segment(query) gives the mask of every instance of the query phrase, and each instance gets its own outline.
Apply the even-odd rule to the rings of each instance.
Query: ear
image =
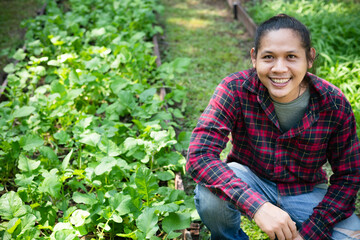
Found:
[[[254,68],[256,68],[256,62],[255,49],[253,48],[250,50],[251,60]]]
[[[313,65],[316,55],[316,50],[313,48],[311,48],[310,51],[310,58],[311,58],[308,62],[308,68],[311,68]]]

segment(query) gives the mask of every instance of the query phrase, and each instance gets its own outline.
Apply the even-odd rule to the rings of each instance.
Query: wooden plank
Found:
[[[252,19],[247,13],[245,9],[240,5],[242,4],[237,4],[236,7],[237,7],[239,20],[245,25],[245,27],[249,33],[251,37],[254,37],[256,32],[257,27],[255,23]]]
[[[253,38],[255,35],[257,27],[255,23],[252,19],[247,13],[246,11],[242,6],[240,1],[236,0],[227,0],[228,3],[231,9],[235,10],[237,13],[237,17],[240,22],[242,22],[250,36]]]

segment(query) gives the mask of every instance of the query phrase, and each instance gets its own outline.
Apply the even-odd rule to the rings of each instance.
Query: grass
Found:
[[[178,57],[187,57],[192,60],[187,73],[177,77],[177,83],[184,86],[188,89],[188,105],[186,112],[185,129],[192,130],[200,115],[208,103],[215,88],[222,79],[231,73],[242,70],[250,67],[250,60],[249,53],[251,43],[242,25],[238,22],[233,20],[231,10],[227,5],[226,1],[204,0],[162,0],[165,10],[161,17],[161,21],[165,27],[165,41],[161,43],[164,60],[172,60]]]
[[[162,0],[165,9],[160,18],[165,31],[164,38],[160,43],[162,50],[162,61],[171,61],[179,57],[186,57],[191,59],[191,63],[186,73],[175,77],[178,84],[183,86],[188,90],[187,97],[187,106],[185,114],[184,129],[190,131],[194,128],[200,115],[207,105],[216,87],[224,77],[234,72],[243,70],[251,67],[250,52],[252,41],[242,25],[233,19],[232,12],[225,1],[207,0]],[[258,228],[254,222],[242,217],[242,224],[243,228],[251,239],[268,239],[268,237]],[[184,182],[187,192],[191,194],[194,187],[194,183],[188,176],[184,176]],[[200,239],[209,239],[209,233],[204,226],[201,228]],[[223,151],[222,159],[229,150],[229,148]]]
[[[2,72],[3,67],[8,63],[9,59],[5,56],[13,49],[21,47],[23,43],[23,36],[25,33],[25,29],[21,27],[21,22],[26,19],[36,16],[37,12],[41,7],[44,1],[45,0],[0,0],[0,72]]]

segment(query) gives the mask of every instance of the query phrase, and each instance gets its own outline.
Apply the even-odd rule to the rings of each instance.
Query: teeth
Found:
[[[284,83],[290,80],[288,79],[280,79],[272,78],[271,80],[276,83]]]

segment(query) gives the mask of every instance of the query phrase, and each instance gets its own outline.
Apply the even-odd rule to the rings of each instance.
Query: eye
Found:
[[[264,55],[263,58],[264,59],[268,60],[273,59],[273,56],[271,55]]]
[[[287,56],[289,57],[287,58],[291,59],[295,59],[296,57],[296,56],[291,54]]]

